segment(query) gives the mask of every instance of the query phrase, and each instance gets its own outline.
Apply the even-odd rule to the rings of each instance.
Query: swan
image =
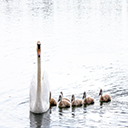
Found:
[[[86,99],[86,92],[84,92],[83,95],[83,102],[86,106],[86,104],[91,105],[89,104],[94,104],[94,99],[90,97],[87,97]]]
[[[34,75],[31,82],[30,87],[30,102],[29,100],[30,104],[29,102],[30,107],[30,111],[34,113],[43,113],[47,111],[48,111],[49,107],[50,107],[49,100],[50,92],[50,88],[48,78],[47,72],[46,74],[45,70],[41,76],[41,44],[39,40],[37,43],[37,76],[35,73]]]
[[[107,102],[111,101],[111,97],[107,94],[103,96],[102,95],[102,90],[101,88],[99,93],[100,97],[100,102]]]
[[[72,106],[82,106],[83,103],[82,100],[78,99],[75,100],[75,95],[73,93],[71,97]]]

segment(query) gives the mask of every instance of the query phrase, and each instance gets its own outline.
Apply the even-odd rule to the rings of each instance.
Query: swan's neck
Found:
[[[37,95],[39,95],[40,97],[41,91],[41,57],[38,57],[37,55]],[[38,98],[39,98],[39,97],[38,96]]]

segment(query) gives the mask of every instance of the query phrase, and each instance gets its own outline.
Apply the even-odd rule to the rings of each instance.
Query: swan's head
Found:
[[[73,94],[71,98],[71,102],[75,100],[75,95]]]
[[[58,103],[60,101],[62,101],[62,95],[59,95]]]
[[[41,44],[39,40],[37,43],[37,52],[39,59],[41,55]]]
[[[99,96],[102,95],[102,89],[100,89]]]
[[[83,98],[81,99],[85,99],[86,97],[86,92],[83,93]]]

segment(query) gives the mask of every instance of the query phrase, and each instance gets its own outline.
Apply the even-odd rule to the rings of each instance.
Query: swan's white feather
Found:
[[[41,84],[41,94],[40,98],[41,96],[41,100],[42,101],[38,102],[36,100],[37,93],[36,95],[37,89],[37,75],[36,72],[33,76],[30,86],[30,111],[36,113],[42,113],[46,112],[49,108],[49,99],[50,87],[48,79],[48,76],[45,70],[42,75]]]

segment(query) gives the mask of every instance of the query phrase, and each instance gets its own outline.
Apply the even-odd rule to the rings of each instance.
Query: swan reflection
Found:
[[[40,114],[35,114],[31,112],[30,113],[30,128],[37,128],[46,127],[50,127],[50,111],[49,109],[46,113]]]

